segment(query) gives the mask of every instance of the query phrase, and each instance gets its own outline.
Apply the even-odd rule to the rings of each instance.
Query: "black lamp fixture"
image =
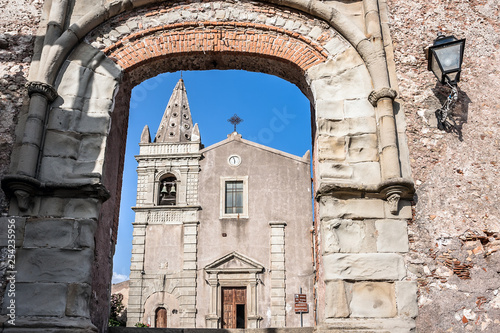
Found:
[[[447,130],[450,125],[447,120],[448,111],[452,108],[458,97],[457,85],[460,79],[461,66],[463,61],[464,48],[465,44],[465,39],[458,40],[455,36],[445,36],[441,33],[439,33],[432,46],[427,49],[428,67],[435,75],[441,84],[447,84],[452,90],[446,101],[444,106],[439,110],[435,112],[438,120],[438,128]]]

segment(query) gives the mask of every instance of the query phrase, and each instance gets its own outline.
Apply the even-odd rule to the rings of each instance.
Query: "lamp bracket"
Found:
[[[448,116],[448,112],[453,108],[458,99],[458,93],[457,86],[452,84],[448,83],[448,85],[451,89],[450,95],[448,96],[446,101],[441,109],[437,110],[435,114],[438,121],[438,128],[441,130],[448,130],[452,125],[447,120]]]

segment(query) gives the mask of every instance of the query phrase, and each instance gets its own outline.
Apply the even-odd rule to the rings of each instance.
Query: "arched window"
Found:
[[[167,312],[165,308],[161,307],[160,307],[156,309],[155,327],[158,328],[167,328]]]
[[[177,188],[176,179],[174,175],[168,174],[160,180],[159,193],[159,205],[176,205]]]

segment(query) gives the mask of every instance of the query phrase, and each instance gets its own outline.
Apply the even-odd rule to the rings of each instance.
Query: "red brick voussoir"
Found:
[[[102,51],[121,67],[127,71],[139,66],[142,62],[161,57],[193,53],[225,52],[247,53],[262,57],[269,57],[276,58],[290,62],[296,65],[304,71],[313,66],[325,61],[327,57],[327,53],[322,46],[316,43],[285,29],[261,24],[234,22],[210,22],[187,22],[161,26],[143,30],[127,36]]]

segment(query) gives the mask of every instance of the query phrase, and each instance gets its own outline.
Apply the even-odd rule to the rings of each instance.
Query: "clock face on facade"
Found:
[[[231,155],[228,160],[228,163],[232,166],[238,166],[241,162],[241,158],[237,155]]]

